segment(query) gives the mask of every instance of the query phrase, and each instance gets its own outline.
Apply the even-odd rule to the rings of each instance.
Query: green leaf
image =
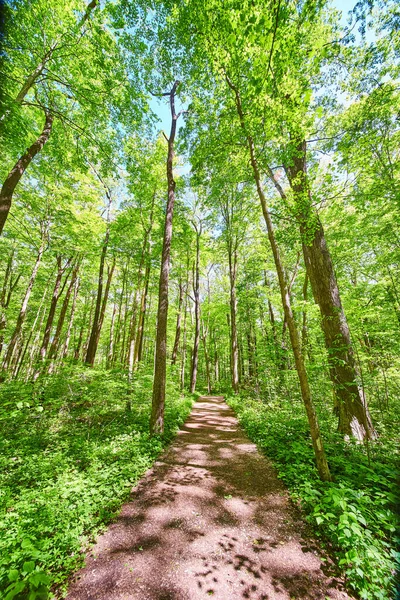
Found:
[[[28,562],[24,562],[22,571],[23,570],[26,573],[30,573],[34,570],[35,566],[35,565],[34,561],[26,561]]]
[[[4,599],[5,600],[11,600],[15,598],[18,594],[24,590],[26,586],[26,582],[22,581],[18,581],[7,594]]]

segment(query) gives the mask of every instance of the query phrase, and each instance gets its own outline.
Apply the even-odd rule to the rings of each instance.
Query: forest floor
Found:
[[[68,600],[196,600],[212,597],[219,600],[249,599],[254,600],[303,600],[348,599],[340,579],[329,574],[331,566],[326,558],[322,558],[317,543],[311,540],[297,510],[291,504],[287,492],[270,462],[245,435],[232,411],[221,397],[202,397],[196,403],[191,414],[174,442],[133,490],[131,500],[123,506],[119,515],[97,542],[87,557],[85,568],[78,572],[70,586]]]

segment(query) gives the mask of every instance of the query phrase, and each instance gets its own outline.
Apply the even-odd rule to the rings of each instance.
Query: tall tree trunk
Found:
[[[308,289],[308,283],[309,279],[307,273],[306,273],[303,286],[303,300],[304,304],[302,318],[302,337],[301,335],[302,343],[302,349],[303,357],[306,353],[310,359],[310,352],[308,335],[307,314]]]
[[[42,258],[45,247],[45,239],[44,232],[42,229],[42,239],[40,247],[37,254],[35,264],[31,274],[25,294],[17,320],[15,328],[7,348],[7,350],[2,367],[5,372],[7,372],[12,360],[16,345],[20,337],[22,327],[25,321],[28,305],[34,284]]]
[[[182,306],[183,302],[184,292],[184,287],[182,282],[180,279],[179,286],[179,295],[178,306],[176,327],[175,338],[172,355],[171,362],[172,365],[175,365],[177,357],[179,346],[181,331]]]
[[[83,336],[85,329],[87,314],[86,308],[88,305],[89,298],[85,303],[85,307],[84,311],[83,320],[81,326],[78,341],[74,353],[74,359],[79,360],[81,356],[81,352],[83,339]],[[90,304],[88,324],[88,335],[87,339],[83,344],[83,350],[82,355],[85,356],[86,352],[89,342],[91,331],[93,314],[94,302],[93,296]]]
[[[204,327],[204,322],[202,325],[202,338],[204,353],[206,371],[207,385],[207,389],[209,396],[211,393],[211,371],[210,366],[209,355],[207,347],[207,331]]]
[[[189,280],[189,267],[187,270],[187,278],[185,292],[185,299],[183,313],[183,336],[182,343],[181,362],[180,385],[182,391],[185,385],[185,374],[186,364],[187,342],[187,306],[188,302]]]
[[[132,366],[134,370],[142,358],[144,333],[144,326],[147,308],[147,302],[151,268],[151,235],[154,222],[154,207],[156,195],[156,187],[153,193],[149,220],[149,224],[145,229],[142,251],[140,269],[139,267],[138,288],[139,288],[143,266],[146,263],[144,278],[144,285],[141,296],[138,318],[137,332],[132,342],[133,348],[132,359]],[[133,330],[133,337],[135,333]]]
[[[289,291],[278,246],[276,242],[275,234],[264,191],[255,152],[253,137],[247,131],[239,92],[227,76],[227,83],[234,93],[237,110],[241,126],[246,137],[255,183],[268,233],[269,240],[279,281],[282,303],[288,327],[303,401],[308,419],[317,468],[321,479],[325,481],[331,481],[331,476],[321,436],[317,417],[312,399],[306,370],[300,346],[300,341],[296,323],[292,310]]]
[[[27,168],[33,159],[41,150],[50,137],[53,121],[53,115],[46,111],[45,118],[45,124],[41,134],[37,139],[20,158],[8,174],[2,186],[0,193],[0,236],[2,232],[10,210],[13,196],[16,187]]]
[[[22,368],[32,337],[34,336],[37,324],[38,324],[37,333],[32,344],[27,368],[26,373],[27,377],[33,365],[34,358],[37,353],[37,349],[41,330],[44,319],[46,313],[45,302],[48,291],[48,286],[46,286],[39,308],[32,326],[30,329],[29,335],[20,359],[15,370],[14,369],[13,377],[17,379]]]
[[[128,365],[128,375],[130,382],[133,376],[134,364],[134,360],[136,337],[136,330],[138,318],[139,303],[140,287],[139,289],[140,281],[138,281],[138,286],[136,290],[134,295],[134,299],[132,305],[132,311],[129,328],[129,334],[128,355],[127,359]]]
[[[155,363],[152,402],[152,409],[150,421],[150,430],[152,434],[163,434],[164,424],[165,391],[166,381],[167,336],[168,296],[168,288],[170,264],[170,254],[172,235],[173,216],[175,197],[175,189],[176,185],[173,172],[174,144],[177,123],[180,113],[176,114],[175,107],[175,94],[180,81],[176,81],[168,95],[170,100],[171,120],[171,128],[168,143],[167,170],[168,198],[166,212],[159,284],[159,296],[157,316],[157,329],[155,353]]]
[[[195,311],[195,334],[193,348],[191,372],[190,388],[190,392],[194,393],[196,386],[198,366],[199,343],[200,339],[200,263],[200,247],[201,225],[197,228],[195,223],[196,233],[196,257],[194,279],[194,289]]]
[[[89,363],[86,359],[86,362],[92,366],[94,365],[94,361],[98,346],[101,332],[104,320],[107,303],[112,280],[113,274],[115,269],[116,261],[114,257],[112,264],[108,267],[108,271],[106,284],[101,306],[99,317],[98,317],[94,340],[94,347],[92,357],[93,362]],[[89,353],[89,346],[88,351]]]
[[[255,352],[253,336],[251,324],[249,315],[249,327],[246,333],[247,340],[248,362],[248,375],[250,380],[252,380],[256,374],[255,356]]]
[[[100,319],[103,295],[104,275],[105,263],[107,252],[110,232],[108,222],[106,232],[102,247],[99,269],[97,293],[95,309],[91,331],[85,359],[85,363],[93,367],[97,349],[98,342],[101,330]],[[110,197],[108,202],[111,202]]]
[[[62,353],[62,359],[65,359],[67,357],[71,336],[72,329],[74,321],[76,306],[77,299],[79,291],[80,283],[80,279],[76,278],[75,282],[74,291],[71,310],[67,330],[66,336]]]
[[[113,353],[114,339],[115,323],[117,308],[117,304],[118,303],[114,302],[110,329],[109,346],[107,357],[107,361],[106,365],[108,369],[112,366]]]
[[[231,381],[232,387],[235,393],[238,393],[239,389],[239,354],[237,328],[237,299],[236,290],[237,268],[237,248],[231,242],[228,246],[229,273],[230,287],[230,324],[231,360]]]
[[[304,259],[315,302],[319,305],[322,319],[321,323],[327,349],[330,374],[334,388],[339,422],[338,429],[342,434],[354,436],[358,440],[376,438],[363,389],[358,385],[355,359],[348,326],[342,305],[338,286],[330,253],[327,244],[323,228],[318,215],[312,206],[312,198],[307,179],[306,142],[302,140],[296,148],[291,162],[285,168],[296,202],[301,233]]]
[[[144,282],[144,288],[142,294],[140,306],[138,326],[136,339],[135,343],[134,358],[134,365],[136,365],[141,361],[143,348],[144,327],[147,308],[148,289],[149,287],[150,273],[151,265],[149,256],[145,271]]]
[[[8,261],[4,278],[2,290],[0,296],[0,357],[2,353],[4,341],[4,333],[7,323],[7,317],[6,313],[14,290],[18,284],[22,274],[18,274],[13,282],[12,273],[13,260],[15,253],[15,249],[13,248]]]
[[[40,354],[40,360],[44,361],[46,357],[48,345],[49,345],[52,328],[56,310],[59,298],[62,292],[61,283],[63,274],[70,263],[70,259],[63,267],[62,262],[62,258],[59,254],[57,257],[57,272],[56,279],[50,304],[50,307],[46,323],[42,342],[39,354]]]
[[[79,269],[80,264],[77,260],[73,269],[71,278],[70,283],[67,289],[62,306],[60,312],[56,328],[55,334],[49,349],[48,358],[52,359],[56,357],[59,347],[61,335],[70,300],[72,292],[75,287]]]
[[[215,332],[213,336],[214,350],[214,375],[216,384],[219,386],[220,380],[220,371],[219,356],[219,352],[217,346],[215,334]]]

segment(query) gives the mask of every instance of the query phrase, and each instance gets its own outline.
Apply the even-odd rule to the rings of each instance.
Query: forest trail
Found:
[[[67,596],[68,600],[196,600],[212,597],[218,600],[287,600],[294,599],[323,600],[327,598],[342,600],[350,597],[340,588],[340,582],[323,574],[316,548],[302,537],[303,526],[290,505],[287,493],[270,463],[246,437],[232,411],[221,397],[202,397],[195,404],[191,414],[174,442],[133,490],[131,501],[124,505],[118,518],[99,539],[87,558],[86,567],[78,572]]]

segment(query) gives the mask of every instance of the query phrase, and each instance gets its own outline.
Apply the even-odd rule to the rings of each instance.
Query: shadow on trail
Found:
[[[132,492],[132,500],[122,508],[120,516],[99,539],[88,558],[86,567],[79,573],[69,592],[68,600],[194,600],[211,597],[221,600],[247,599],[260,600],[347,598],[345,593],[331,586],[331,581],[322,573],[320,559],[305,545],[300,536],[300,525],[294,518],[284,489],[267,459],[260,454],[239,428],[233,413],[220,397],[200,398],[174,443]]]

